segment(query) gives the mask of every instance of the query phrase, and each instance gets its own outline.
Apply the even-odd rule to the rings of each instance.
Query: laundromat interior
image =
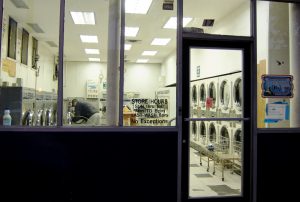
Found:
[[[122,6],[118,0],[65,0],[65,10],[60,9],[61,0],[3,0],[2,35],[1,44],[0,101],[1,124],[4,110],[9,108],[12,119],[12,126],[28,128],[85,127],[176,127],[178,72],[178,51],[177,12],[177,0],[146,0],[142,1],[126,0],[124,6],[125,13],[123,17],[121,12]],[[244,116],[244,78],[248,76],[244,72],[243,49],[200,48],[195,46],[190,49],[189,67],[183,64],[182,71],[188,69],[189,73],[189,84],[189,113],[191,120],[189,124],[188,196],[192,198],[230,196],[243,196]],[[291,11],[293,5],[286,3],[263,1],[256,1],[257,17],[256,27],[257,35],[257,115],[255,119],[258,128],[286,128],[299,127],[299,115],[295,114],[298,108],[297,88],[294,88],[294,98],[266,98],[262,96],[262,76],[267,74],[282,75],[293,75],[293,85],[297,87],[298,70],[294,67],[299,64],[292,40],[299,40],[291,31],[293,15]],[[251,37],[251,0],[183,0],[183,33],[226,35]],[[98,109],[101,117],[100,124],[87,125],[85,116],[80,122],[71,122],[71,116],[74,112],[71,103],[73,99],[88,102]],[[283,119],[274,119],[266,113],[268,104],[275,104],[285,107],[286,113]],[[166,2],[174,7],[162,7]],[[64,14],[64,20],[60,19],[60,14]],[[63,58],[58,57],[63,51]],[[120,97],[120,88],[123,93]],[[61,60],[63,65],[59,66]]]

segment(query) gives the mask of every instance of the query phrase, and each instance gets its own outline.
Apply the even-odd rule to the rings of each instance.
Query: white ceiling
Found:
[[[88,61],[88,57],[100,57],[102,63],[107,60],[108,25],[109,21],[108,16],[109,0],[66,0],[65,21],[65,46],[64,50],[65,60],[70,61]],[[130,62],[134,62],[138,59],[148,58],[150,63],[162,63],[166,57],[175,51],[176,45],[176,29],[163,29],[164,25],[170,17],[175,16],[177,7],[176,2],[173,11],[162,10],[162,4],[163,0],[153,0],[147,15],[135,14],[126,14],[125,26],[138,26],[140,29],[136,37],[125,38],[130,39],[141,40],[140,42],[132,43],[132,47],[130,51],[125,51],[126,59]],[[28,5],[29,9],[24,9],[16,8],[11,2],[11,0],[4,0],[4,9],[6,13],[12,17],[38,39],[40,43],[47,41],[54,41],[58,46],[59,20],[59,0],[22,0]],[[187,26],[201,27],[203,19],[212,18],[217,22],[233,10],[245,2],[249,2],[249,0],[184,0],[184,16],[194,18]],[[91,11],[95,12],[96,20],[96,25],[75,25],[70,15],[70,11]],[[98,44],[85,44],[80,41],[79,34],[92,35],[97,35],[99,40]],[[170,43],[166,46],[151,46],[150,43],[155,37],[166,38],[171,38]],[[26,23],[37,23],[43,29],[45,33],[39,34],[34,32]],[[100,55],[85,55],[84,48],[96,48],[100,49]],[[141,56],[142,52],[146,50],[154,50],[159,52],[154,56]],[[46,45],[58,56],[58,47],[54,48]]]

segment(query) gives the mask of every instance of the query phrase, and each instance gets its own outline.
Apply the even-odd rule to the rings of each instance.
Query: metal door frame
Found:
[[[182,127],[182,150],[181,179],[181,201],[234,201],[252,201],[253,165],[252,159],[253,157],[252,144],[255,131],[253,130],[254,126],[253,124],[255,120],[254,118],[255,104],[252,100],[256,96],[253,82],[256,77],[255,72],[256,68],[253,61],[255,43],[253,37],[242,37],[218,35],[183,33],[182,50]],[[240,196],[211,197],[195,198],[189,198],[189,123],[190,87],[190,82],[189,78],[190,70],[190,55],[189,51],[191,47],[224,49],[238,49],[243,50],[243,68],[242,72],[243,82],[243,121],[244,125],[243,154],[243,162],[242,195]]]

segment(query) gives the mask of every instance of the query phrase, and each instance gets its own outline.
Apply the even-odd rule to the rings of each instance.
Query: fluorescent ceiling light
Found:
[[[130,37],[136,37],[137,34],[139,30],[139,27],[125,27],[125,36]]]
[[[90,25],[95,25],[95,19],[94,12],[76,12],[72,11],[70,12],[73,20],[75,24]]]
[[[80,35],[81,41],[84,43],[98,43],[98,37],[97,36],[85,35]]]
[[[157,54],[157,51],[145,51],[141,54],[144,56],[153,56]]]
[[[131,44],[125,44],[124,49],[126,50],[130,50],[132,46]]]
[[[177,17],[171,17],[166,23],[163,28],[170,29],[176,29],[177,27]],[[189,17],[188,17],[184,17],[183,20],[183,27],[184,27],[193,19]]]
[[[126,0],[125,3],[125,13],[140,14],[147,14],[148,11],[150,6],[151,6],[152,0]]]
[[[154,38],[154,39],[151,43],[151,45],[159,45],[163,46],[168,44],[171,39],[169,38]]]
[[[99,51],[99,49],[85,49],[85,53],[88,54],[100,54]]]
[[[88,57],[89,61],[100,62],[100,58],[89,58]]]
[[[150,60],[148,59],[139,59],[135,62],[140,63],[146,63]]]

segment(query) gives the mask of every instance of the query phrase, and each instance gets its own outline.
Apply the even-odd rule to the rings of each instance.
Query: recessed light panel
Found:
[[[88,54],[99,54],[99,49],[85,49],[85,53]]]
[[[125,36],[130,37],[136,37],[137,34],[139,30],[139,27],[125,27]]]
[[[139,59],[135,62],[138,63],[146,63],[150,60],[148,59]]]
[[[70,12],[73,20],[75,24],[84,25],[95,25],[95,19],[94,12],[76,12],[72,11]]]
[[[145,51],[141,54],[144,56],[153,56],[157,54],[157,51]]]
[[[87,35],[80,35],[81,41],[84,43],[98,43],[98,37],[97,36]]]
[[[131,44],[125,44],[124,49],[126,50],[130,50],[132,46]]]
[[[163,46],[167,45],[170,41],[172,39],[168,38],[154,38],[154,39],[151,43],[151,45],[158,45]]]
[[[100,58],[89,58],[88,57],[89,61],[100,62]]]
[[[126,0],[125,3],[125,13],[138,14],[147,14],[148,11],[150,6],[151,6],[152,0]]]
[[[176,29],[177,27],[177,17],[171,17],[166,23],[163,28],[170,29]],[[183,27],[184,27],[193,19],[189,17],[188,17],[184,17],[183,20]]]

